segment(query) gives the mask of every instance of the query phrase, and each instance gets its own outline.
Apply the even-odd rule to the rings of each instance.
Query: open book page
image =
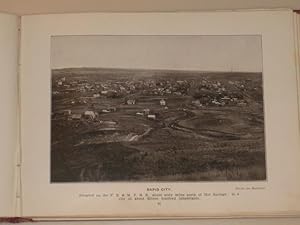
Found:
[[[22,206],[23,216],[42,217],[137,218],[154,217],[182,217],[294,215],[300,213],[300,182],[297,175],[300,168],[297,86],[295,55],[293,12],[287,11],[216,12],[212,13],[80,14],[28,16],[22,17],[21,63],[22,123]]]
[[[14,216],[14,203],[15,195],[14,190],[15,179],[14,175],[16,154],[17,148],[17,141],[18,133],[17,126],[18,124],[17,115],[18,94],[17,89],[18,83],[17,79],[18,73],[18,17],[13,15],[4,14],[0,14],[0,66],[1,70],[0,83],[0,100],[2,103],[0,114],[1,121],[0,132],[0,178],[0,217]]]

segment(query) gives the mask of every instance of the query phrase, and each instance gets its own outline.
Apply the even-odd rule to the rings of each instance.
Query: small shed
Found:
[[[133,105],[136,104],[136,100],[134,99],[129,99],[125,102],[129,105]]]
[[[202,106],[202,105],[199,99],[195,100],[193,100],[192,103],[193,104],[196,106]]]
[[[72,120],[80,120],[82,117],[82,115],[80,114],[73,114],[71,117]]]
[[[160,105],[165,106],[166,104],[166,100],[162,99],[160,101]]]
[[[95,119],[96,117],[96,113],[93,111],[85,111],[84,113],[84,117],[88,119]]]
[[[144,114],[147,115],[150,113],[150,109],[147,108],[143,110]]]
[[[148,120],[149,119],[151,119],[155,120],[156,119],[156,115],[152,114],[151,114],[147,115]]]
[[[72,113],[73,112],[69,109],[67,110],[63,110],[63,114],[67,116],[71,115]]]

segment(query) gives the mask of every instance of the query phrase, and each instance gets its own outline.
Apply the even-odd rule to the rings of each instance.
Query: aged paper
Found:
[[[22,170],[23,216],[46,217],[81,217],[120,218],[137,217],[141,218],[158,217],[197,217],[266,216],[293,215],[299,213],[300,207],[298,202],[300,182],[296,177],[300,166],[298,114],[296,67],[294,57],[293,15],[291,11],[276,11],[256,12],[181,13],[113,14],[83,14],[69,15],[25,16],[22,20],[22,49],[21,53],[22,69],[21,74],[22,96]],[[95,176],[93,171],[81,168],[75,179],[68,175],[64,175],[70,165],[59,157],[54,161],[52,151],[57,142],[51,142],[51,121],[62,118],[58,115],[56,119],[56,111],[51,111],[51,102],[52,94],[59,95],[62,89],[53,89],[54,85],[72,90],[67,77],[63,76],[53,80],[51,76],[51,69],[67,68],[74,65],[58,65],[63,61],[53,62],[51,58],[51,44],[56,37],[77,35],[112,36],[155,36],[159,35],[164,36],[257,36],[261,38],[262,68],[254,72],[262,72],[266,163],[265,175],[261,176],[246,176],[250,179],[230,180],[226,173],[226,179],[209,181],[201,179],[194,181],[186,180],[182,177],[174,180],[158,177],[151,181],[147,176],[137,181],[136,176],[124,181],[115,176],[99,173]],[[71,117],[70,120],[81,120],[81,116],[93,120],[97,117],[94,111],[86,110],[81,114]],[[103,124],[109,124],[109,129],[113,130],[118,121],[100,120],[99,129],[103,129]],[[57,55],[64,57],[64,48],[57,48]],[[135,105],[135,100],[128,99],[126,105]],[[104,113],[109,113],[115,109],[109,108],[102,109]],[[223,104],[224,100],[213,100],[213,104]],[[64,109],[64,116],[72,115],[71,111]],[[160,99],[160,105],[165,107],[165,99]],[[242,104],[248,104],[240,99],[236,99]],[[133,140],[137,137],[132,135],[128,138]],[[124,170],[133,168],[128,164]],[[148,119],[156,119],[154,114]],[[237,66],[228,70],[235,71]],[[98,98],[98,92],[92,98]],[[65,145],[59,150],[66,150]],[[98,169],[108,167],[101,165]],[[60,169],[51,171],[52,167]],[[84,48],[84,44],[76,46]],[[200,106],[201,102],[193,102]],[[57,167],[61,161],[62,167]],[[122,64],[124,68],[129,64]],[[75,71],[69,71],[70,75]],[[87,84],[87,88],[93,89]],[[52,105],[54,108],[60,105]]]
[[[0,84],[0,97],[2,104],[0,115],[1,119],[0,136],[0,150],[1,154],[0,161],[0,178],[1,176],[0,185],[0,216],[14,216],[14,203],[15,195],[14,191],[15,179],[14,175],[16,154],[17,149],[18,123],[17,117],[18,117],[17,111],[18,107],[18,94],[17,89],[18,83],[17,79],[18,75],[17,73],[18,69],[18,17],[13,15],[4,14],[0,14],[0,46],[1,50],[0,55],[1,79]]]

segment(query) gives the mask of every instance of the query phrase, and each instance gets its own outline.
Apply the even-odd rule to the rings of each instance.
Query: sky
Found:
[[[262,72],[262,49],[261,36],[257,36],[253,35],[249,36],[202,36],[198,35],[190,36],[167,36],[163,35],[157,36],[151,36],[147,35],[139,36],[131,36],[117,35],[113,36],[97,35],[89,35],[85,36],[53,36],[51,39],[51,69],[63,68],[84,67],[119,68],[140,69],[163,69],[186,70],[213,71],[261,72]]]

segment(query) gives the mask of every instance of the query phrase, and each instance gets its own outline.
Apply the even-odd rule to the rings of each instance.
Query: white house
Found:
[[[166,104],[166,100],[162,99],[160,101],[160,105],[165,106]]]
[[[148,116],[147,114],[147,118],[152,119],[156,119],[156,115],[152,114],[149,114]]]
[[[202,106],[202,105],[199,99],[192,101],[192,105],[193,104],[197,106]]]
[[[128,105],[132,105],[136,104],[136,100],[132,99],[128,99],[127,102]]]
[[[99,93],[95,93],[94,92],[93,97],[96,98],[100,97],[100,94]]]
[[[80,120],[82,116],[81,114],[73,114],[71,117],[72,120]]]
[[[84,117],[90,119],[95,119],[96,117],[96,113],[93,111],[85,111],[84,113]]]

